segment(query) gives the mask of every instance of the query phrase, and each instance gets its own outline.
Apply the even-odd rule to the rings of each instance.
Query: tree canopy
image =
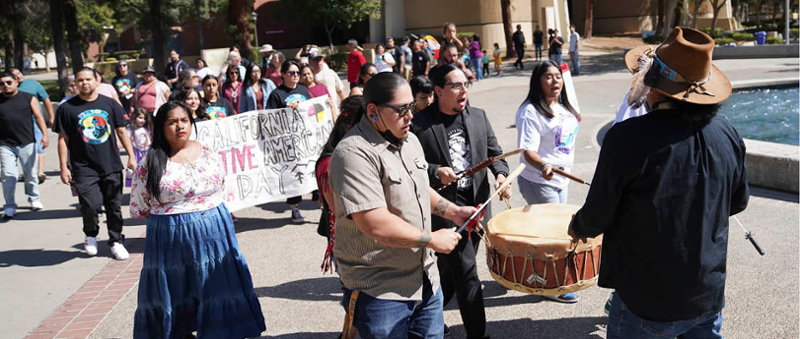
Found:
[[[354,24],[370,18],[380,19],[381,0],[284,0],[280,3],[285,6],[286,12],[302,17],[308,22],[319,22],[323,23],[329,40],[329,45],[333,46],[331,34],[336,27],[345,28],[349,28]]]

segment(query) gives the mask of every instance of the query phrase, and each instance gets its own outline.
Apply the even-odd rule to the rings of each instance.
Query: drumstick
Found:
[[[590,182],[588,182],[582,179],[581,178],[566,172],[556,167],[551,167],[553,172],[567,178],[579,183],[584,184],[588,186],[590,186]]]
[[[516,168],[512,171],[500,187],[483,203],[479,209],[456,230],[457,233],[461,233],[471,221],[477,217],[483,209],[485,209],[495,196],[497,195],[507,187],[523,172],[526,166],[523,162]]]

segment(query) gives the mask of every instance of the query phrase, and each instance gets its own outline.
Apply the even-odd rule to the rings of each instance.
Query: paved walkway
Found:
[[[0,240],[0,331],[6,338],[131,338],[136,300],[136,289],[143,245],[143,220],[126,220],[125,231],[132,256],[127,262],[111,261],[109,248],[101,242],[99,256],[90,258],[81,252],[83,236],[76,198],[71,197],[68,188],[59,182],[55,146],[48,150],[47,166],[49,178],[41,187],[46,210],[34,213],[22,210],[16,219],[0,225],[7,230]],[[307,224],[291,225],[285,203],[273,203],[237,211],[240,221],[236,226],[239,243],[248,261],[267,324],[266,338],[334,338],[341,327],[343,312],[337,301],[342,297],[336,276],[321,274],[319,269],[326,241],[315,233],[319,213],[314,202],[301,203]],[[729,247],[727,293],[723,334],[729,338],[798,338],[798,232],[798,196],[754,188],[750,207],[738,217],[756,234],[768,256],[759,257],[737,228],[731,228]],[[582,301],[573,305],[557,304],[538,297],[507,290],[491,279],[482,255],[478,258],[479,272],[484,284],[489,334],[496,338],[605,338],[605,320],[602,309],[609,290],[595,287],[578,293]],[[622,66],[621,52],[583,58],[582,75],[574,80],[584,118],[577,140],[575,174],[591,180],[599,150],[595,134],[611,120],[629,84],[629,76]],[[515,145],[514,113],[528,91],[529,74],[509,69],[503,77],[492,77],[475,85],[471,94],[471,103],[487,110],[502,147],[510,151]],[[723,60],[716,63],[732,81],[765,78],[798,77],[798,59],[761,59],[757,60]],[[445,319],[458,339],[465,333],[454,301],[445,311]],[[569,199],[571,204],[581,204],[587,193],[585,186],[571,185]],[[515,192],[512,205],[521,206],[523,199]],[[511,159],[510,166],[518,165],[518,159]],[[26,201],[20,193],[17,201]],[[494,211],[503,210],[498,203]]]

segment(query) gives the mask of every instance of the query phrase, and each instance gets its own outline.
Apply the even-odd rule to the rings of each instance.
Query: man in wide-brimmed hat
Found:
[[[637,47],[626,55],[626,63],[636,78],[630,97],[633,104],[645,104],[649,113],[619,123],[610,129],[604,140],[592,186],[584,206],[575,214],[569,233],[576,239],[604,234],[599,285],[617,290],[611,302],[606,338],[672,338],[677,337],[718,338],[722,322],[727,251],[728,217],[745,210],[749,195],[745,162],[745,144],[733,126],[723,118],[716,116],[719,106],[731,93],[730,81],[711,63],[714,41],[708,35],[690,28],[676,27],[662,45]]]

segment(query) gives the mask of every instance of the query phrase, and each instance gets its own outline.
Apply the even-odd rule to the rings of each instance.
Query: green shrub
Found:
[[[722,37],[724,38],[719,38],[715,39],[715,41],[716,45],[720,46],[729,44],[735,42],[735,40],[731,38],[726,38]]]
[[[665,39],[664,36],[660,35],[652,35],[645,38],[643,38],[644,43],[653,45],[662,43],[664,40]]]
[[[715,28],[714,33],[714,34],[711,33],[711,29],[712,28],[709,27],[701,29],[701,31],[712,36],[713,37],[718,37],[723,36],[724,31],[723,30],[722,28]]]
[[[800,36],[800,28],[791,28],[790,31],[790,35],[791,39],[798,39],[798,36]]]
[[[784,44],[784,40],[782,38],[778,37],[768,37],[766,40],[766,44]]]
[[[347,58],[350,52],[339,52],[327,56],[325,59],[328,64],[330,68],[336,71],[343,69],[346,64]]]
[[[114,61],[118,61],[117,58],[112,57],[108,57],[107,59],[106,57],[106,61],[110,61],[108,62]]]
[[[731,36],[732,39],[738,42],[739,41],[751,41],[755,40],[755,38],[753,34],[747,33],[740,33],[736,32],[738,33],[733,33]]]

